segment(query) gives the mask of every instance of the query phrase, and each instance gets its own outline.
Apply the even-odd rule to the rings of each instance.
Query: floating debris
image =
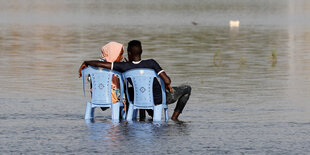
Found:
[[[274,67],[276,65],[277,61],[277,57],[276,50],[273,50],[272,53],[271,57],[272,61],[272,66]]]
[[[238,20],[230,20],[229,24],[231,28],[232,27],[239,27],[240,23],[240,21]]]
[[[246,59],[242,56],[240,58],[240,64],[243,65],[246,63]]]
[[[193,21],[191,23],[194,25],[198,25],[198,23]]]
[[[272,52],[272,60],[274,61],[278,60],[277,59],[276,51],[274,49]]]

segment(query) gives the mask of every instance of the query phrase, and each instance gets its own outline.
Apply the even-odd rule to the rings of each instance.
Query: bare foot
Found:
[[[172,116],[171,115],[171,120],[175,121],[179,121],[178,118],[180,114],[179,112],[174,112]]]
[[[171,120],[175,121],[179,121],[178,118],[172,117],[171,116]]]
[[[175,123],[179,124],[183,124],[185,122],[183,121],[182,121],[177,118],[175,118],[171,117],[171,121],[172,119]]]

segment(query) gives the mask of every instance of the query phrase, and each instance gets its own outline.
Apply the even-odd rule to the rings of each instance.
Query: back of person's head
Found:
[[[128,43],[127,51],[131,53],[131,55],[136,56],[140,56],[142,53],[142,46],[140,41],[137,40],[133,40]]]
[[[121,44],[117,42],[109,42],[108,44],[104,45],[101,49],[101,55],[102,59],[103,59],[108,62],[118,62],[122,60],[123,56],[123,44]]]

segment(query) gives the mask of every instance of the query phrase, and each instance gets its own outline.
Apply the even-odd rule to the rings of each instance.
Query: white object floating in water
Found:
[[[240,21],[238,20],[230,20],[230,24],[229,22],[230,26],[231,27],[239,27]]]

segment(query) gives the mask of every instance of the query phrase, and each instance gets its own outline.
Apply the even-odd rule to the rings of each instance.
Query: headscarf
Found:
[[[122,44],[115,42],[109,42],[109,43],[103,46],[101,50],[101,54],[102,58],[106,60],[108,62],[112,62],[116,61],[119,56],[120,56],[123,49],[123,44]]]
[[[115,42],[109,42],[108,44],[104,45],[101,49],[101,53],[102,59],[103,59],[107,62],[115,62],[119,56],[123,54],[122,52],[123,50],[123,44],[122,44]],[[111,88],[112,90],[112,102],[115,103],[119,101],[120,94],[119,90],[120,86],[118,77],[115,75],[113,75]]]

